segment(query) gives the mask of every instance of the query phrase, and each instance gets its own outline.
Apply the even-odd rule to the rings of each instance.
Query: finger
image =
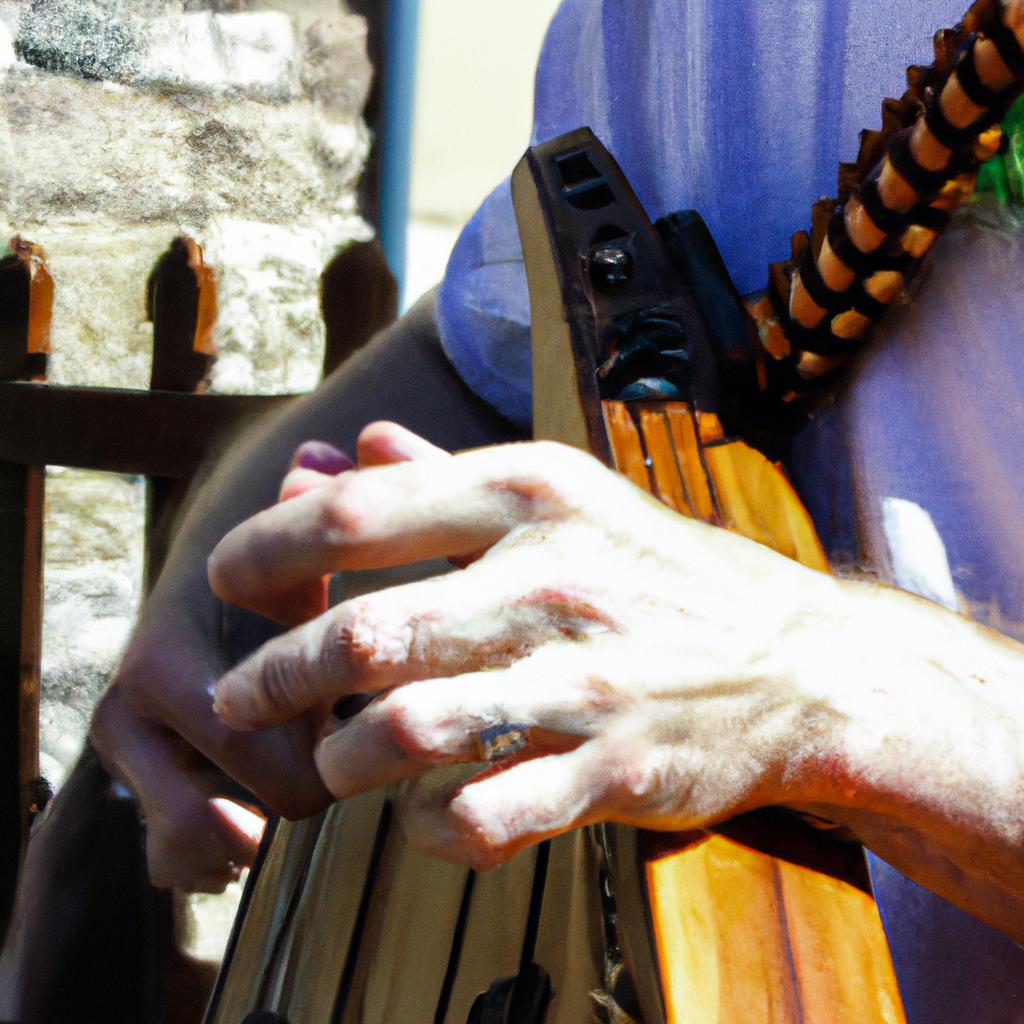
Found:
[[[192,888],[198,885],[202,891],[221,890],[243,866],[252,863],[259,841],[250,826],[243,827],[212,804],[205,793],[182,767],[182,742],[138,714],[115,695],[105,700],[93,726],[93,738],[108,770],[136,794],[146,825],[146,850],[151,882],[158,887]],[[106,738],[114,731],[118,740],[113,758]]]
[[[379,422],[365,427],[356,443],[361,468],[419,459],[450,458],[448,453],[395,423]],[[338,473],[354,468],[352,461],[342,452],[322,442],[306,442],[296,453],[279,492],[279,501],[287,501],[325,485]],[[327,606],[328,574],[319,580],[290,588],[275,595],[273,618],[287,624],[303,622],[322,612]]]
[[[155,636],[145,624],[130,646],[113,685],[108,690],[98,707],[93,726],[105,757],[116,758],[122,740],[120,720],[112,717],[108,727],[105,714],[107,704],[124,702],[142,719],[162,723],[277,812],[294,819],[318,812],[331,800],[319,779],[311,757],[317,733],[313,722],[302,720],[259,734],[242,734],[228,728],[213,712],[212,684],[223,669],[221,660],[209,647],[209,641],[194,632],[187,619],[161,619],[160,630]]]
[[[518,762],[505,770],[487,772],[451,790],[439,790],[428,777],[403,784],[398,803],[403,829],[413,843],[441,859],[465,863],[481,871],[503,862],[528,845],[606,818],[605,807],[617,804],[624,781],[606,772],[604,744],[593,740],[571,751]]]
[[[355,468],[355,463],[349,455],[340,449],[326,442],[311,439],[299,446],[294,455],[289,466],[289,471],[299,469],[309,470],[325,476],[335,476],[341,473]]]
[[[323,486],[331,481],[334,477],[311,470],[301,468],[297,468],[289,471],[282,481],[278,496],[278,502],[288,501],[305,493]]]
[[[346,453],[325,442],[308,441],[298,448],[290,463],[289,471],[282,482],[278,497],[278,501],[287,501],[329,483],[336,475],[354,468],[354,462]],[[276,595],[277,611],[273,618],[289,624],[305,621],[321,613],[328,605],[328,575],[284,590]]]
[[[277,622],[290,626],[305,623],[328,608],[328,588],[332,577],[328,574],[318,579],[288,587],[272,595],[267,594],[267,602],[273,601],[272,617]],[[287,502],[329,482],[335,477],[309,469],[292,469],[282,482],[278,502]]]
[[[453,678],[411,683],[381,697],[320,741],[314,757],[322,779],[334,796],[342,799],[419,773],[439,764],[485,760],[481,735],[488,730],[513,725],[524,732],[529,756],[572,749],[596,732],[628,703],[580,663],[581,653],[576,646],[557,644],[539,651],[505,670],[467,674]]]
[[[220,679],[215,691],[215,711],[233,728],[252,729],[287,721],[308,710],[332,704],[342,696],[386,690],[410,681],[446,677],[505,666],[552,640],[565,637],[579,638],[611,630],[613,621],[576,589],[530,588],[520,579],[534,575],[543,552],[525,552],[513,560],[510,552],[464,572],[381,591],[342,604],[309,623],[271,641]]]
[[[267,605],[262,614],[285,626],[295,626],[309,621],[321,614],[329,607],[329,590],[331,574],[326,574],[318,578],[294,584],[266,596]]]
[[[449,459],[418,460],[343,474],[333,482],[264,511],[231,531],[214,550],[207,565],[212,588],[224,600],[262,613],[267,607],[266,595],[339,569],[384,568],[429,558],[469,554],[494,543],[519,524],[552,521],[567,514],[566,493],[587,489],[569,483],[569,477],[595,473],[597,464],[581,453],[556,445],[510,445],[464,453]]]
[[[335,476],[355,468],[355,463],[345,452],[325,442],[312,440],[301,444],[293,456],[279,493],[279,501],[289,500],[309,490],[322,486]]]
[[[429,443],[419,436],[394,423],[382,421],[368,426],[362,431],[357,442],[358,461],[360,468],[428,458],[451,457],[449,453]],[[468,554],[451,556],[448,560],[458,568],[464,568],[476,561],[488,550],[484,547]]]
[[[204,692],[184,695],[172,711],[164,703],[159,717],[228,775],[260,798],[271,810],[290,818],[301,818],[317,812],[330,801],[316,771],[312,756],[316,735],[315,722],[302,719],[259,733],[241,733],[230,728],[214,713],[212,695]]]
[[[357,460],[360,468],[424,459],[450,458],[450,454],[396,423],[381,421],[369,425],[362,430],[357,441]]]
[[[250,848],[254,854],[262,838],[266,825],[266,818],[233,800],[223,797],[213,797],[210,801],[211,807],[219,814],[248,841]]]

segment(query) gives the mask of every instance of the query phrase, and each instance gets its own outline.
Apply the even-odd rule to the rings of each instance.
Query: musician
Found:
[[[1024,941],[1024,647],[1024,548],[1018,526],[1024,504],[1020,277],[1024,233],[1011,210],[969,211],[940,245],[915,302],[890,317],[870,357],[854,369],[844,398],[795,443],[789,467],[836,558],[891,578],[931,601],[867,581],[820,577],[745,540],[665,512],[585,456],[547,444],[491,447],[451,457],[445,453],[528,436],[527,303],[507,185],[498,187],[457,243],[442,289],[230,460],[194,507],[93,730],[106,764],[137,791],[147,817],[150,869],[157,884],[217,889],[253,854],[253,840],[216,812],[182,752],[192,744],[282,813],[304,816],[333,798],[404,777],[407,828],[436,854],[486,866],[551,833],[603,818],[652,827],[697,827],[755,807],[784,803],[848,826],[879,858],[873,872],[912,1020],[1008,1020],[1020,953],[1011,941],[913,887],[904,874],[1015,941]],[[851,156],[860,127],[877,124],[881,96],[899,94],[907,61],[926,60],[929,31],[959,19],[962,1],[885,0],[757,5],[564,2],[552,26],[538,72],[537,139],[589,122],[614,152],[652,216],[688,206],[703,212],[741,292],[757,289],[818,195],[833,192],[837,159]],[[224,676],[220,608],[202,580],[202,555],[213,550],[209,576],[220,597],[292,628]],[[430,786],[429,766],[489,755],[494,726],[515,754],[485,779],[451,793]],[[466,569],[360,598],[359,573],[452,557]],[[323,615],[323,573],[350,570],[349,600]],[[327,715],[337,699],[381,695],[339,727]],[[954,962],[984,981],[967,985],[946,967],[939,981],[916,965]],[[234,525],[272,502],[294,450],[280,504]],[[996,633],[940,602],[999,628]],[[333,446],[353,452],[357,470]]]

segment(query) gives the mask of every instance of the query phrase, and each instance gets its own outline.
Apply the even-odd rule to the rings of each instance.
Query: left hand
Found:
[[[362,435],[358,472],[291,482],[299,495],[237,526],[215,549],[208,564],[212,587],[223,599],[283,620],[289,617],[286,599],[334,570],[385,567],[432,557],[484,554],[460,572],[346,601],[273,641],[219,680],[215,710],[236,729],[258,729],[328,709],[346,695],[373,696],[366,707],[322,736],[314,758],[327,788],[339,798],[405,778],[401,802],[408,830],[419,844],[446,858],[489,867],[534,841],[602,819],[661,829],[697,828],[762,805],[815,802],[832,723],[814,674],[800,670],[807,642],[820,646],[821,615],[841,584],[747,540],[671,512],[587,455],[553,443],[508,445],[448,456],[395,426],[377,424]],[[510,723],[528,729],[526,748],[453,787],[427,770],[447,763],[481,761],[480,732]]]

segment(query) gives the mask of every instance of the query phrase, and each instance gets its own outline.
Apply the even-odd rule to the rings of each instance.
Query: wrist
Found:
[[[820,613],[829,622],[804,641],[799,668],[800,690],[816,713],[801,765],[803,772],[800,802],[838,819],[861,824],[872,818],[929,830],[930,824],[964,815],[991,822],[997,800],[1012,800],[1010,793],[995,794],[991,768],[996,761],[1005,761],[1005,776],[1011,779],[1020,767],[1018,725],[1005,711],[1009,701],[1019,705],[1020,647],[965,617],[904,592],[870,583],[834,580],[835,592]]]

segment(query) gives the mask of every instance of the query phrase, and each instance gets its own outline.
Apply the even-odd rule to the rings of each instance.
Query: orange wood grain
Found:
[[[825,1022],[868,1021],[879,1024],[902,1024],[905,1020],[894,973],[874,899],[868,894],[826,874],[778,860],[774,863],[779,879],[780,903],[785,911],[792,954],[804,1020]]]
[[[697,438],[697,428],[690,410],[680,403],[666,403],[663,414],[668,418],[672,443],[693,509],[692,516],[707,522],[717,522],[717,515],[709,480],[701,459]]]
[[[639,434],[624,403],[618,402],[605,402],[603,406],[606,426],[616,468],[636,485],[646,491],[650,489],[648,472],[644,461],[645,457]]]
[[[17,236],[11,240],[11,250],[26,270],[29,280],[29,312],[25,351],[32,354],[44,354],[50,352],[50,336],[54,295],[54,283],[46,264],[47,256],[42,246]]]
[[[700,841],[681,835],[678,847],[650,858],[645,865],[650,910],[668,1024],[904,1024],[905,1019],[878,910],[870,896],[845,880],[752,848],[726,836],[709,833]],[[746,444],[725,438],[718,417],[694,413],[682,403],[604,402],[604,416],[617,469],[678,512],[719,524],[825,573],[828,562],[809,517],[780,467]]]
[[[704,457],[715,489],[722,526],[764,544],[812,568],[828,572],[828,563],[810,518],[783,472],[760,452],[739,441],[704,448]]]
[[[654,495],[670,507],[686,515],[693,515],[693,506],[689,498],[685,479],[680,469],[671,436],[671,426],[667,417],[661,409],[641,408],[639,412],[642,432],[650,461]]]

